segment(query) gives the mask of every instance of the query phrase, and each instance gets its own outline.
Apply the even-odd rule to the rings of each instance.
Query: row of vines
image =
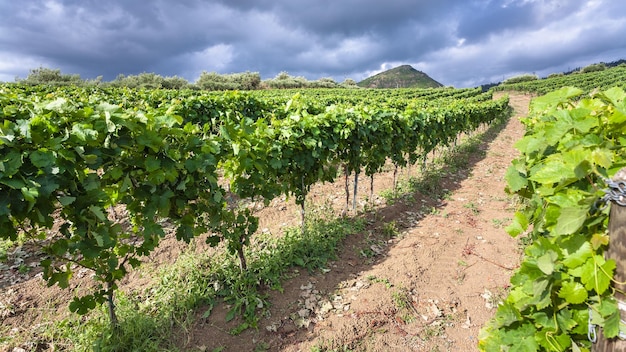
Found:
[[[293,197],[303,210],[307,194],[314,183],[336,180],[341,169],[346,174],[363,172],[372,177],[389,159],[398,166],[414,163],[437,147],[452,144],[460,133],[468,133],[503,116],[509,107],[507,97],[495,101],[475,90],[460,91],[464,99],[448,95],[436,105],[419,99],[397,98],[373,103],[364,98],[357,103],[347,99],[330,104],[324,99],[301,95],[268,97],[232,92],[221,95],[181,93],[175,96],[169,91],[135,91],[127,89],[101,89],[0,86],[0,238],[14,240],[20,235],[37,244],[46,256],[41,263],[48,284],[67,287],[76,267],[91,269],[97,283],[95,291],[72,300],[70,310],[81,314],[107,302],[112,325],[116,325],[114,294],[120,280],[160,243],[168,226],[176,228],[177,239],[188,241],[201,234],[209,234],[207,242],[215,246],[223,242],[230,253],[239,257],[241,272],[247,271],[244,249],[257,229],[258,220],[248,208],[239,206],[231,199],[253,199],[268,202],[280,195]]]
[[[620,88],[613,88],[583,96],[583,90],[575,88],[563,88],[533,100],[529,117],[522,120],[527,129],[526,135],[515,145],[523,154],[512,163],[507,173],[508,192],[519,196],[523,201],[523,209],[517,212],[513,222],[507,229],[512,236],[526,234],[532,242],[527,248],[520,268],[511,278],[512,288],[507,298],[498,308],[496,315],[481,331],[480,348],[486,351],[588,351],[596,333],[594,326],[602,327],[604,336],[611,338],[624,331],[611,283],[616,265],[615,261],[604,257],[609,240],[607,232],[609,206],[602,201],[607,180],[626,164],[626,93]]]
[[[595,89],[603,87],[611,87],[616,86],[626,88],[626,65],[621,65],[600,71],[582,73],[578,72],[565,75],[559,75],[553,76],[543,79],[529,81],[510,84],[502,84],[493,88],[494,90],[501,91],[511,90],[534,93],[542,95],[567,86],[574,86],[581,89],[585,92],[588,93]]]

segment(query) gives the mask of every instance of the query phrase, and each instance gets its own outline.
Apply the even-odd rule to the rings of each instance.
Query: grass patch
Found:
[[[227,303],[231,309],[227,316],[227,321],[237,318],[238,326],[229,332],[236,334],[248,328],[256,328],[260,318],[266,312],[269,305],[267,289],[282,290],[282,282],[288,278],[294,267],[303,268],[311,272],[325,268],[328,262],[336,258],[340,243],[347,235],[363,230],[365,223],[361,218],[331,218],[330,210],[318,209],[315,213],[316,218],[307,221],[305,235],[299,227],[288,229],[282,238],[262,233],[255,236],[253,245],[246,249],[249,267],[246,272],[240,272],[238,258],[224,252],[217,254],[197,253],[191,248],[180,256],[174,264],[157,270],[157,281],[150,287],[141,292],[128,293],[116,292],[117,311],[120,321],[119,328],[111,330],[105,307],[101,307],[82,317],[74,315],[67,319],[50,325],[36,334],[42,345],[66,346],[62,349],[77,351],[176,351],[174,332],[189,328],[194,321],[198,309],[206,307],[203,317],[208,317],[213,307],[220,301]],[[24,336],[7,341],[13,347],[21,345],[29,338]]]

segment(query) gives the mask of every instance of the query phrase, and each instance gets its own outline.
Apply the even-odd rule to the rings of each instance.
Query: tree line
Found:
[[[203,71],[195,82],[190,82],[180,76],[162,76],[158,74],[145,72],[135,75],[129,75],[119,74],[113,81],[103,81],[102,75],[92,79],[83,79],[77,74],[63,74],[60,69],[55,69],[40,67],[30,70],[26,78],[17,77],[15,81],[20,84],[33,85],[41,85],[64,86],[68,85],[79,86],[120,87],[154,89],[189,89],[214,91],[237,90],[282,89],[305,88],[358,88],[355,81],[351,79],[347,79],[340,83],[331,78],[322,78],[312,81],[300,76],[292,76],[283,71],[272,79],[262,80],[259,72],[251,72],[224,74]]]

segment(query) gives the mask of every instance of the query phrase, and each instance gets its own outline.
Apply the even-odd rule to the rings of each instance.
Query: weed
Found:
[[[0,262],[3,262],[7,260],[8,252],[8,250],[12,248],[13,244],[13,242],[9,240],[0,239]]]
[[[375,276],[371,275],[367,277],[368,281],[372,282],[373,283],[380,283],[384,284],[387,289],[393,287],[393,283],[392,285],[388,278],[379,278]]]
[[[18,246],[21,246],[26,240],[26,238],[24,234],[20,234],[15,242],[9,239],[1,239],[0,237],[0,262],[3,262],[7,260],[9,251],[10,250]]]
[[[386,241],[382,240],[372,237],[371,231],[366,238],[364,242],[364,247],[359,249],[359,253],[362,257],[367,258],[372,258],[381,255],[383,251],[387,244]],[[388,234],[393,235],[395,226],[394,224],[393,226],[386,230],[383,227],[383,232],[386,236]]]
[[[351,347],[350,344],[346,344],[344,341],[326,340],[322,338],[320,342],[315,346],[310,349],[310,352],[349,352],[353,351],[352,345]]]
[[[404,323],[408,324],[416,320],[419,314],[413,305],[413,301],[410,292],[404,288],[400,288],[392,292],[392,299],[398,311],[400,318]]]
[[[393,238],[398,236],[399,235],[399,231],[397,227],[397,224],[395,220],[394,220],[384,224],[382,230],[383,235],[387,237],[388,238]]]
[[[477,205],[473,202],[469,202],[469,203],[464,204],[464,207],[468,209],[472,212],[473,215],[478,215],[480,212],[480,210]]]
[[[29,272],[31,269],[32,268],[25,264],[20,264],[18,268],[18,272],[21,274],[25,274]]]
[[[444,327],[440,324],[430,324],[424,329],[422,337],[425,341],[427,341],[434,337],[440,336],[442,335],[444,331]]]
[[[380,192],[380,196],[384,199],[385,199],[387,205],[394,205],[397,198],[397,195],[395,189],[386,189]]]
[[[511,221],[511,218],[506,218],[502,219],[492,219],[492,225],[497,229],[503,228],[505,225]]]
[[[261,341],[255,346],[254,351],[255,352],[261,352],[268,351],[270,348],[269,344],[263,341]]]

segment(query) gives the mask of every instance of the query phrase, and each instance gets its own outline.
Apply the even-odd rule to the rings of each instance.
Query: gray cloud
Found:
[[[349,77],[358,80],[399,64],[410,64],[445,84],[459,87],[478,85],[526,72],[548,73],[598,62],[626,58],[626,3],[608,0],[441,0],[436,2],[424,0],[344,0],[272,0],[186,0],[173,2],[164,0],[110,0],[106,2],[93,0],[42,0],[0,1],[0,80],[11,81],[17,76],[25,77],[30,69],[41,66],[61,69],[65,73],[79,73],[84,79],[102,75],[107,81],[119,74],[153,72],[163,75],[180,75],[193,82],[202,71],[231,72],[259,72],[264,79],[273,77],[282,71],[312,79],[332,77],[339,81]]]

